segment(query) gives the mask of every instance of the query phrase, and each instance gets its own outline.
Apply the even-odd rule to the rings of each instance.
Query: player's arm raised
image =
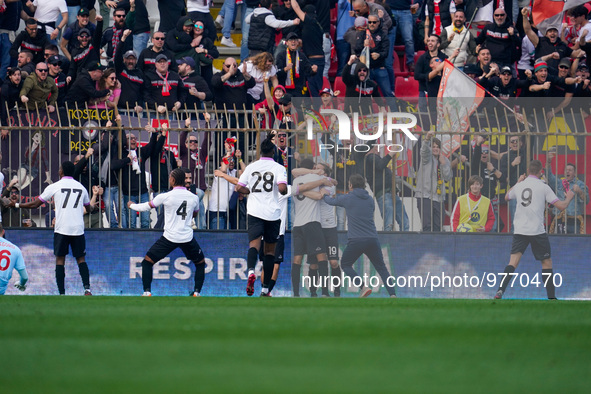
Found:
[[[551,203],[561,211],[564,211],[568,206],[575,195],[573,191],[569,190],[566,194],[566,199],[564,200],[557,200]]]
[[[39,207],[45,203],[46,202],[42,200],[38,197],[34,200],[29,202],[23,203],[15,203],[15,202],[11,200],[8,204],[9,207],[21,208],[22,209],[35,209]]]

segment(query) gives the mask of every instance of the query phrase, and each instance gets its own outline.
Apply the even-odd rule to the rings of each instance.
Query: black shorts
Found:
[[[76,258],[82,257],[86,255],[85,246],[85,238],[84,234],[76,236],[66,235],[54,233],[54,256],[64,256],[68,255],[69,249],[71,247],[73,257]]]
[[[511,254],[522,253],[522,255],[531,243],[532,252],[536,260],[542,260],[551,258],[551,249],[547,233],[543,233],[538,235],[532,236],[516,234],[513,235],[513,239],[511,251]]]
[[[285,249],[284,235],[280,235],[280,236],[276,243],[275,250],[275,263],[278,264],[282,263],[284,259],[284,247]],[[259,261],[264,261],[264,249],[265,243],[261,241],[261,245],[259,249]]]
[[[339,256],[338,237],[337,227],[331,228],[322,228],[323,232],[326,246],[327,250],[327,255],[329,260],[338,260]]]
[[[269,221],[252,216],[248,214],[248,232],[249,242],[261,237],[262,236],[265,243],[270,243],[268,244],[276,243],[279,237],[281,223],[280,219],[273,221]]]
[[[156,263],[165,257],[178,247],[182,250],[188,260],[198,263],[204,259],[204,255],[198,243],[194,238],[190,241],[185,243],[175,243],[170,241],[163,236],[161,236],[153,245],[146,254],[154,263]]]
[[[326,246],[323,233],[322,228],[319,222],[311,222],[301,226],[293,227],[292,233],[294,249],[294,256],[300,256],[306,254],[310,257],[322,253],[326,253]]]

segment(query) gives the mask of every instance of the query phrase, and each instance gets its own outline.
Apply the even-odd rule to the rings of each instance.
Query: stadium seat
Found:
[[[345,97],[346,90],[346,86],[342,80],[342,77],[339,76],[335,78],[334,83],[333,91],[336,92],[338,91],[339,93],[337,97]]]
[[[323,77],[323,84],[322,89],[327,88],[331,89],[331,87],[329,79],[327,77]]]
[[[420,57],[421,56],[426,52],[424,51],[418,51],[415,53],[414,60],[415,66],[417,63],[417,61]]]
[[[418,103],[419,91],[419,83],[413,78],[396,77],[395,86],[395,96],[400,99],[408,101],[415,104]]]
[[[410,74],[401,68],[401,65],[399,57],[397,53],[398,52],[393,52],[393,65],[394,75],[397,77],[406,77]]]

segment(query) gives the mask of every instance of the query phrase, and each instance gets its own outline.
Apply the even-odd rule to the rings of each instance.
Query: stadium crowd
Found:
[[[563,26],[538,28],[531,24],[529,2],[493,0],[476,10],[477,0],[397,0],[377,1],[355,0],[285,0],[279,4],[271,0],[226,0],[214,21],[209,2],[186,0],[159,1],[159,28],[153,31],[144,0],[97,1],[89,0],[0,0],[0,61],[2,138],[11,137],[7,119],[12,108],[53,112],[64,107],[115,109],[130,116],[142,117],[149,108],[164,116],[183,108],[203,110],[210,101],[217,109],[254,108],[262,127],[277,129],[275,160],[286,167],[289,181],[300,160],[293,133],[306,115],[291,103],[294,98],[310,97],[314,109],[334,107],[334,97],[344,97],[341,107],[372,113],[376,108],[393,108],[395,97],[419,96],[419,109],[429,111],[426,98],[437,96],[445,58],[484,87],[491,94],[513,108],[516,97],[549,98],[544,117],[549,120],[569,107],[573,97],[591,97],[590,76],[585,60],[591,50],[591,28],[588,24],[589,3],[572,8]],[[245,196],[233,190],[228,181],[212,177],[214,168],[238,179],[248,150],[248,138],[223,138],[224,150],[211,153],[214,133],[181,132],[178,142],[179,154],[176,158],[167,147],[167,130],[149,128],[150,140],[140,147],[134,133],[126,134],[122,156],[116,155],[117,140],[109,133],[102,133],[101,143],[78,157],[76,177],[102,199],[109,226],[134,227],[135,212],[126,208],[128,202],[145,203],[153,195],[169,190],[168,175],[177,167],[187,168],[188,186],[202,198],[196,228],[244,228]],[[474,137],[457,156],[449,159],[440,154],[441,142],[430,132],[417,148],[417,170],[412,195],[417,198],[423,231],[442,231],[446,196],[453,177],[461,177],[464,187],[454,188],[452,201],[461,201],[451,230],[470,207],[471,198],[487,197],[494,215],[485,210],[471,231],[500,231],[504,225],[498,211],[500,190],[508,190],[525,171],[524,141],[519,136],[511,137],[507,152],[496,152],[487,139]],[[396,155],[385,152],[356,152],[350,148],[355,141],[331,141],[344,148],[327,158],[338,182],[337,193],[345,193],[349,175],[364,175],[382,213],[385,230],[409,230],[409,219],[401,199],[405,191],[392,175],[391,164]],[[589,198],[587,186],[581,184],[572,210],[564,216],[564,231],[577,232]],[[224,58],[220,71],[212,66],[222,47],[236,47],[231,34],[238,9],[242,9],[240,56]],[[25,187],[29,176],[36,176],[32,167],[26,174],[5,174],[7,194]],[[249,123],[244,114],[218,119],[222,127],[242,129]],[[5,226],[27,224],[31,221],[8,209],[4,215]],[[33,144],[30,155],[39,163],[47,160],[40,141]],[[139,214],[141,228],[150,228],[149,211]],[[477,175],[481,190],[472,194],[470,175]],[[344,209],[337,207],[338,228],[345,229]],[[576,182],[576,166],[565,172],[567,182]],[[418,83],[418,90],[407,90],[408,77],[412,76]],[[213,188],[209,200],[207,216],[203,196]],[[360,99],[370,98],[376,104],[365,106]],[[561,182],[549,176],[560,193]],[[218,41],[217,25],[221,26],[222,38]],[[123,193],[123,206],[119,207],[119,193]],[[335,77],[333,90],[327,77]],[[397,38],[403,49],[397,54]],[[99,165],[89,165],[92,156]],[[161,212],[157,227],[163,226]],[[511,222],[514,206],[509,206]],[[153,175],[148,184],[146,173]]]

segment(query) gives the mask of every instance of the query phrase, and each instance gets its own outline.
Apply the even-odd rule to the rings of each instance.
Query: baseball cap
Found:
[[[577,68],[579,70],[584,69],[588,69],[588,67],[586,63],[580,63]]]
[[[184,22],[183,26],[193,26],[193,20],[192,22],[191,18],[189,18]]]
[[[188,56],[186,56],[182,58],[178,60],[177,59],[177,64],[181,65],[182,64],[186,64],[190,66],[191,68],[195,69],[196,65],[194,59]]]
[[[80,9],[77,14],[79,16],[89,16],[89,12],[90,13],[88,9],[86,8],[80,8]]]
[[[168,63],[168,59],[169,60],[167,56],[163,54],[160,54],[156,56],[155,61],[156,62],[158,62],[162,60],[166,60]]]
[[[297,33],[293,32],[289,32],[286,38],[286,40],[296,39],[299,39],[300,38]]]
[[[292,95],[288,93],[287,92],[284,96],[279,99],[278,98],[278,103],[282,105],[287,105],[291,103],[292,101]]]
[[[558,66],[566,66],[570,68],[572,64],[570,58],[565,57],[561,59]]]
[[[328,94],[331,96],[335,95],[334,94],[333,91],[329,88],[325,88],[320,91],[320,95],[327,93]]]
[[[546,62],[541,60],[539,60],[535,62],[534,67],[534,72],[535,72],[539,71],[543,69],[547,69],[548,67]]]
[[[61,65],[62,62],[61,61],[59,57],[60,56],[55,55],[51,55],[47,60],[48,65],[49,64],[56,65],[56,64]]]
[[[137,57],[134,51],[133,50],[129,50],[124,53],[123,58],[126,59],[132,56],[136,58],[137,60]]]
[[[354,23],[354,27],[366,27],[367,25],[367,18],[359,16],[355,19]]]
[[[91,62],[86,68],[88,72],[99,70],[103,71],[106,68],[99,63],[101,62]]]
[[[91,34],[88,28],[83,28],[78,31],[78,36],[79,36],[83,34],[87,34],[89,37]]]
[[[502,68],[500,73],[503,74],[507,73],[512,74],[511,68],[508,66],[506,66]]]

